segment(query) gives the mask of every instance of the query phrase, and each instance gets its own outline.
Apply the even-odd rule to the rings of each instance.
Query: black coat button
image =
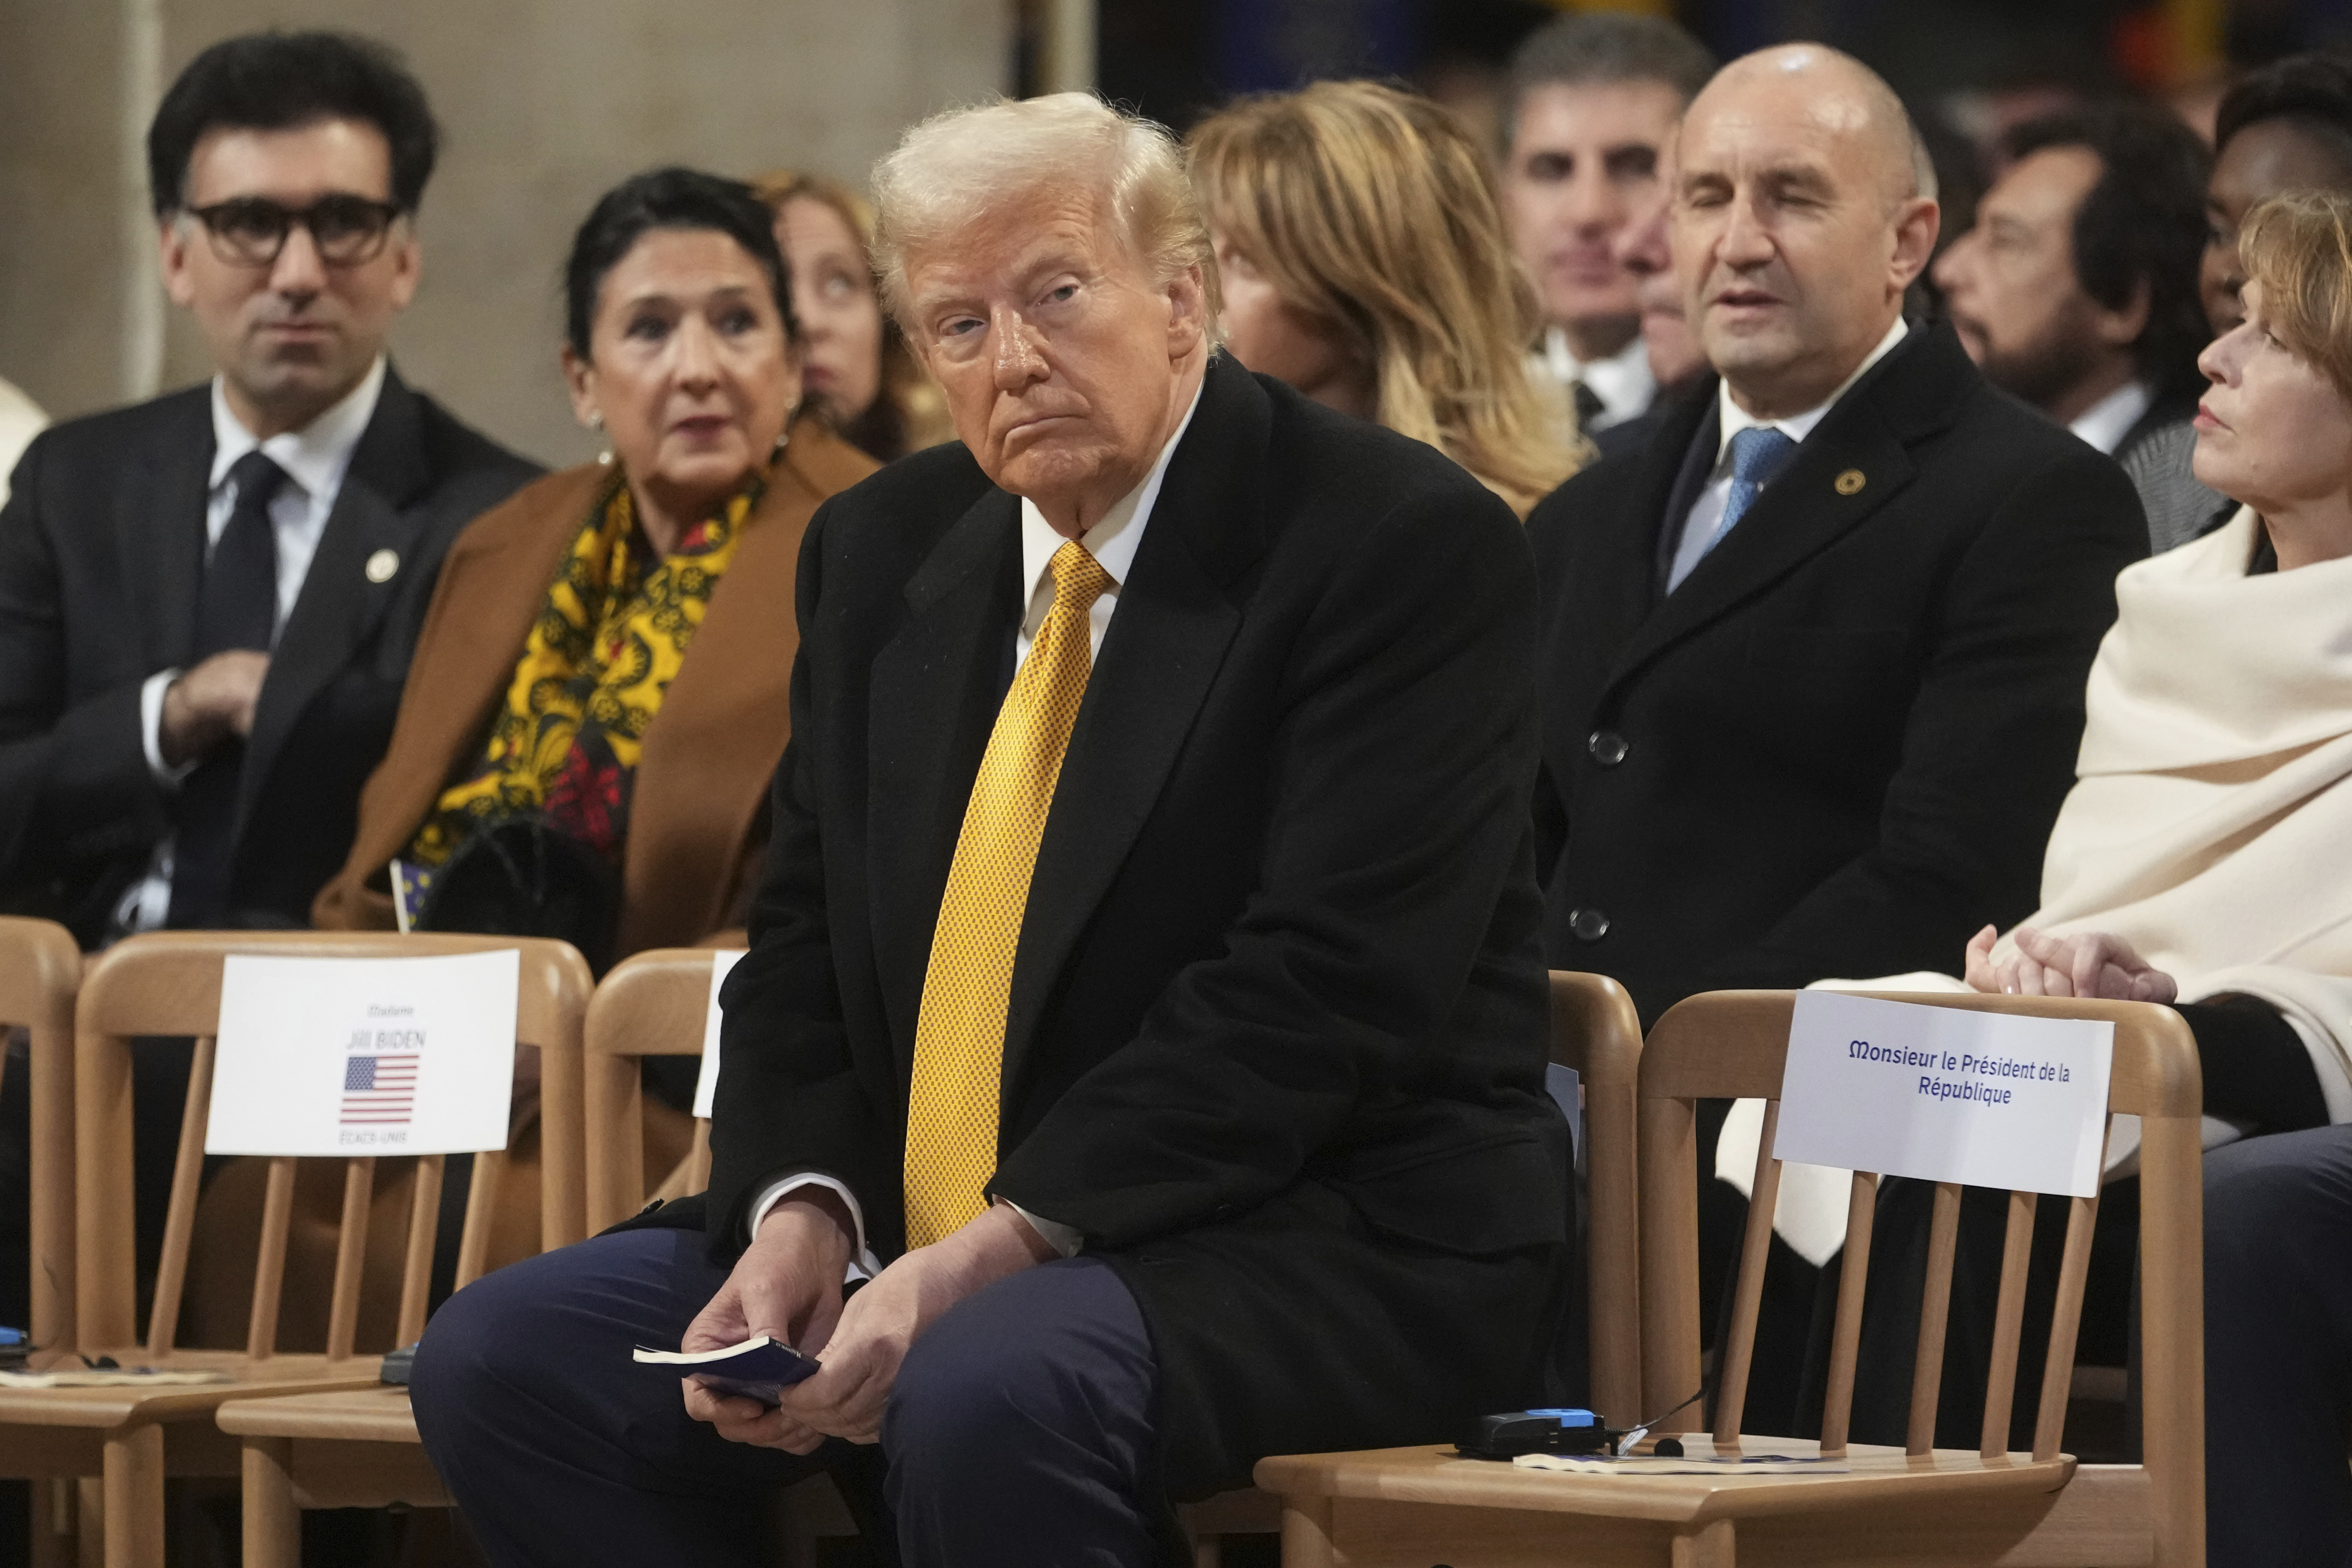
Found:
[[[1611,927],[1611,921],[1601,910],[1590,908],[1580,908],[1571,912],[1569,922],[1570,931],[1580,941],[1594,943],[1605,937]]]
[[[1587,749],[1590,757],[1602,767],[1615,767],[1628,753],[1631,743],[1622,735],[1609,730],[1598,730],[1588,737]]]

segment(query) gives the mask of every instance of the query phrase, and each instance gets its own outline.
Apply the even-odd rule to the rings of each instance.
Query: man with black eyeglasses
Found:
[[[537,472],[404,384],[385,358],[386,331],[416,291],[421,267],[414,216],[436,155],[436,130],[420,86],[388,49],[344,34],[267,33],[229,39],[200,54],[167,93],[150,129],[148,155],[168,294],[200,328],[216,372],[210,384],[55,427],[26,450],[0,520],[0,908],[62,920],[88,947],[144,929],[296,926],[348,850],[359,790],[385,748],[408,662],[443,554],[464,525]]]

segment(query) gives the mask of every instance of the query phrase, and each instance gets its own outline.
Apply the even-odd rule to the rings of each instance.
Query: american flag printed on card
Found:
[[[356,1055],[347,1058],[340,1123],[345,1126],[383,1126],[406,1125],[412,1117],[418,1058],[417,1053]]]

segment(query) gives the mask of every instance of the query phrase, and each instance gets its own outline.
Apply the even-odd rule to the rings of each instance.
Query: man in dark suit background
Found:
[[[1729,65],[1692,104],[1676,142],[1672,247],[1690,324],[1719,375],[1676,405],[1643,451],[1588,468],[1538,507],[1528,521],[1544,598],[1545,754],[1535,803],[1550,963],[1618,977],[1649,1021],[1694,992],[1951,967],[1976,929],[2032,912],[2046,837],[2073,776],[2088,665],[2114,614],[2113,578],[2147,543],[2134,490],[2116,465],[1984,382],[1948,327],[1906,326],[1903,292],[1928,259],[1938,222],[1931,170],[1897,99],[1868,68],[1832,50],[1802,45],[1768,50]],[[1731,1187],[1703,1182],[1704,1289],[1717,1289],[1741,1206]],[[1759,1350],[1765,1378],[1796,1375],[1801,1342]],[[1721,1106],[1702,1123],[1702,1167],[1710,1171]],[[1776,1402],[1752,1388],[1751,1412]]]
[[[1818,46],[1791,46],[1736,61],[1695,102],[1679,138],[1673,253],[1701,345],[1718,372],[1641,453],[1581,473],[1535,510],[1529,526],[1546,599],[1546,754],[1536,802],[1550,961],[1620,977],[1649,1018],[1694,991],[1948,966],[1976,928],[2031,912],[2046,833],[2071,780],[2087,666],[2113,613],[2112,578],[2144,545],[2132,489],[2112,464],[1987,385],[1947,328],[1906,327],[1899,306],[1933,245],[1937,211],[1900,104],[1866,68]]]
[[[297,925],[349,847],[358,791],[385,747],[409,658],[443,552],[465,524],[537,472],[403,384],[383,353],[387,328],[415,292],[422,260],[412,220],[435,159],[436,132],[420,87],[389,51],[357,37],[315,33],[235,37],[200,54],[165,96],[149,132],[151,174],[166,287],[201,328],[217,369],[211,385],[55,426],[21,459],[0,525],[0,907],[63,920],[87,946],[153,926]]]
[[[2003,140],[2009,168],[1979,202],[1975,226],[1943,252],[1933,270],[1961,342],[1987,376],[2125,467],[2148,514],[2152,552],[2183,543],[2233,504],[2197,483],[2189,469],[2198,404],[2207,385],[2196,361],[2212,335],[2200,296],[2200,272],[2209,229],[2203,204],[2212,158],[2198,134],[2164,106],[2121,101],[2042,117],[2014,127]]]
[[[877,172],[885,280],[908,334],[946,390],[963,443],[908,458],[826,504],[803,548],[793,739],[773,795],[774,841],[747,954],[729,978],[710,1190],[587,1243],[498,1271],[452,1298],[425,1332],[413,1385],[420,1433],[494,1562],[740,1564],[765,1560],[763,1493],[820,1468],[856,1473],[877,1439],[888,1479],[862,1522],[911,1563],[1145,1563],[1175,1546],[1165,1500],[1242,1484],[1265,1453],[1447,1438],[1466,1417],[1534,1394],[1563,1281],[1566,1131],[1543,1093],[1545,1005],[1525,803],[1535,763],[1535,595],[1523,537],[1499,501],[1429,448],[1334,415],[1215,354],[1213,254],[1171,138],[1079,93],[945,115],[915,130]],[[765,1410],[625,1363],[629,1342],[717,1348],[763,1333],[822,1353],[822,1370]]]

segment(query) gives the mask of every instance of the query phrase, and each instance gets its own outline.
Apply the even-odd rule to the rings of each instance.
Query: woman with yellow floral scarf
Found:
[[[789,732],[788,679],[797,638],[791,605],[799,538],[818,503],[871,472],[874,464],[811,418],[786,426],[802,399],[800,340],[769,211],[745,185],[686,170],[664,170],[633,178],[604,197],[581,227],[567,270],[568,333],[562,359],[577,416],[610,442],[600,461],[543,479],[475,523],[449,554],[415,654],[389,751],[362,795],[352,855],[312,911],[320,927],[392,926],[397,878],[420,924],[568,937],[599,970],[642,947],[690,944],[739,921],[763,828],[765,791]]]
[[[641,948],[693,944],[741,921],[765,833],[766,793],[789,735],[795,566],[803,532],[818,505],[876,467],[814,418],[791,422],[803,395],[799,337],[770,213],[745,185],[683,170],[634,177],[603,198],[580,229],[568,267],[565,370],[577,416],[609,443],[600,460],[542,479],[474,522],[449,552],[411,664],[389,750],[362,795],[353,850],[312,908],[317,925],[338,929],[394,927],[393,863],[423,886],[420,916],[438,928],[565,936],[600,969]],[[304,1173],[298,1185],[292,1259],[286,1276],[287,1349],[323,1334],[340,1184]],[[202,1256],[251,1258],[265,1162],[239,1160],[210,1184],[199,1217]],[[493,1265],[537,1249],[537,1129],[519,1127],[491,1228]],[[195,1342],[237,1342],[248,1303],[250,1268],[201,1270],[189,1288]],[[646,1169],[667,1171],[692,1137],[677,1092],[689,1079],[646,1097]],[[379,1173],[377,1234],[400,1235],[409,1198],[397,1161]],[[389,1345],[390,1321],[360,1325],[362,1346]],[[465,1185],[454,1158],[443,1199],[453,1212]]]

